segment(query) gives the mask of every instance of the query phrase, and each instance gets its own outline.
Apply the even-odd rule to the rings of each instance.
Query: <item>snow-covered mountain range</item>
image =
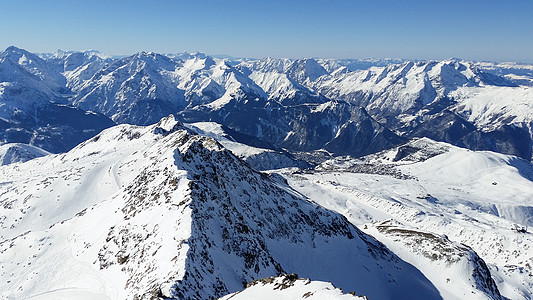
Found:
[[[253,140],[269,145],[274,149],[294,152],[324,150],[334,155],[345,154],[359,156],[385,149],[413,137],[426,137],[475,150],[489,150],[530,159],[532,154],[531,114],[528,108],[533,89],[506,75],[530,76],[528,65],[518,65],[514,68],[494,64],[467,62],[454,59],[443,61],[364,60],[284,59],[233,60],[209,57],[203,53],[166,55],[143,52],[123,58],[110,58],[96,52],[60,52],[39,56],[11,46],[1,54],[2,86],[0,93],[3,116],[4,142],[23,142],[33,144],[55,153],[71,149],[76,143],[54,147],[37,141],[55,138],[40,132],[50,128],[68,127],[62,135],[80,130],[72,124],[54,124],[45,118],[55,113],[52,108],[34,110],[30,113],[28,108],[51,103],[72,110],[73,118],[81,119],[83,111],[101,113],[116,122],[140,125],[153,124],[172,112],[185,122],[215,121],[234,131],[241,142],[249,143]],[[74,134],[86,139],[114,123],[88,112],[84,135]],[[20,123],[33,125],[20,129]]]
[[[303,277],[332,282],[339,287],[375,298],[386,299],[411,299],[418,296],[428,299],[439,299],[439,292],[417,269],[402,260],[373,238],[363,233],[339,214],[325,209],[294,191],[287,185],[255,171],[211,138],[197,135],[183,127],[171,116],[154,125],[146,127],[125,125],[106,130],[67,153],[33,160],[29,162],[2,168],[2,178],[10,178],[10,182],[2,182],[1,259],[4,263],[0,274],[3,297],[26,298],[31,296],[56,297],[72,293],[124,299],[159,297],[196,298],[209,299],[241,290],[245,284],[255,279],[286,273],[297,273]],[[43,282],[37,278],[51,278]]]
[[[253,298],[314,299],[533,299],[533,255],[531,229],[533,225],[533,129],[533,95],[531,65],[470,62],[453,59],[441,61],[306,59],[235,59],[195,53],[161,54],[143,52],[124,57],[109,57],[95,51],[34,54],[12,46],[0,54],[0,299],[248,299]]]
[[[0,53],[0,143],[26,143],[54,152],[62,152],[72,148],[81,142],[93,136],[105,128],[116,124],[102,114],[90,112],[68,105],[69,90],[66,86],[67,81],[52,62],[46,61],[35,55],[21,49],[11,47]]]

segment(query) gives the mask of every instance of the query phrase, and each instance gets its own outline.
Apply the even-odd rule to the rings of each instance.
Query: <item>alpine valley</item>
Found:
[[[431,299],[533,299],[533,65],[455,60],[413,61],[397,59],[251,59],[208,56],[202,53],[157,54],[144,52],[122,57],[109,57],[96,51],[35,54],[12,46],[0,53],[0,299]]]

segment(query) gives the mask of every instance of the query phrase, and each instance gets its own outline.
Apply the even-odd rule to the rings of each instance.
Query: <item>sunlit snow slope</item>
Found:
[[[78,298],[127,299],[165,297],[184,299],[211,299],[242,290],[249,281],[285,273],[296,273],[305,278],[331,282],[337,287],[379,299],[440,299],[439,292],[417,269],[403,261],[374,239],[360,231],[339,214],[329,211],[306,199],[281,182],[253,170],[211,138],[196,135],[169,117],[152,126],[144,127],[120,125],[105,131],[64,154],[38,158],[22,164],[1,167],[0,220],[0,299],[17,299],[33,297],[44,299],[67,297]]]
[[[359,159],[339,158],[327,162],[309,172],[296,172],[288,170],[286,174],[292,187],[326,207],[344,214],[351,222],[359,225],[395,251],[399,256],[416,266],[432,281],[442,294],[454,298],[489,297],[494,290],[486,279],[479,280],[483,267],[479,259],[485,260],[499,291],[506,297],[513,299],[531,299],[533,287],[533,238],[531,234],[531,227],[533,220],[533,168],[530,163],[519,158],[490,152],[476,152],[425,139],[419,139],[399,147]],[[451,259],[446,250],[459,257]]]
[[[226,296],[220,299],[227,300],[245,300],[249,299],[260,300],[268,300],[272,299],[285,300],[301,299],[318,300],[328,299],[333,300],[354,300],[358,299],[363,300],[368,298],[360,296],[356,296],[354,292],[346,293],[327,282],[313,281],[306,279],[298,278],[296,274],[288,274],[276,277],[270,277],[254,281],[248,284],[246,289]]]

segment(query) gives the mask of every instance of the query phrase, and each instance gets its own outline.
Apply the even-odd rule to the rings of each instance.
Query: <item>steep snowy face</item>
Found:
[[[25,144],[15,143],[0,145],[0,165],[6,165],[19,162],[25,162],[35,158],[45,156],[50,154],[49,152],[34,146],[29,145]]]
[[[28,118],[31,111],[43,106],[53,100],[59,99],[59,96],[51,90],[49,86],[34,75],[18,64],[7,58],[0,58],[0,96],[1,102],[0,111],[0,115],[3,119],[8,120],[15,118]]]
[[[85,108],[94,108],[118,122],[143,125],[154,123],[165,115],[177,112],[187,107],[193,107],[199,105],[207,105],[222,106],[244,94],[254,97],[264,97],[264,92],[249,79],[234,68],[224,62],[207,57],[203,58],[195,57],[185,61],[174,59],[158,54],[142,52],[136,55],[122,59],[113,63],[96,74],[79,88],[78,94],[72,99],[74,105]]]
[[[354,300],[358,299],[363,300],[368,299],[363,296],[356,296],[355,292],[345,293],[340,289],[334,287],[331,283],[316,281],[312,281],[308,279],[298,278],[298,274],[287,274],[275,277],[271,277],[260,279],[250,282],[244,290],[222,297],[221,300],[230,300],[249,299],[266,300],[271,299],[290,300],[302,298],[305,299],[329,299],[333,300],[340,299],[348,300],[350,299]]]
[[[280,73],[284,73],[287,69],[292,63],[293,61],[289,59],[281,59],[269,57],[260,59],[248,62],[246,62],[240,64],[247,67],[253,71],[258,71],[266,73],[273,72]]]
[[[0,196],[1,209],[0,251],[1,261],[8,262],[0,272],[2,297],[26,298],[36,295],[52,297],[71,295],[117,299],[158,297],[211,299],[241,290],[247,282],[281,273],[297,273],[314,280],[330,281],[343,289],[382,299],[411,299],[418,296],[428,299],[440,299],[438,292],[416,269],[398,258],[377,241],[361,232],[340,215],[324,209],[302,197],[287,186],[253,170],[211,138],[194,135],[170,117],[150,127],[119,125],[102,133],[65,154],[36,159],[16,166],[2,166],[0,172],[11,181],[1,183],[4,192]]]
[[[437,287],[444,299],[464,298],[473,299],[503,299],[497,287],[485,262],[471,248],[466,245],[451,241],[445,236],[441,236],[428,232],[422,231],[407,227],[391,219],[372,224],[365,224],[364,231],[379,239],[408,262],[418,267]]]
[[[533,121],[533,87],[502,87],[489,86],[481,88],[469,88],[471,89],[459,88],[450,95],[456,99],[457,104],[451,109],[485,132],[489,132],[497,130],[507,125],[530,128]]]
[[[471,64],[452,60],[438,62],[434,61],[426,62],[411,62],[383,67],[373,67],[365,71],[345,72],[337,73],[331,76],[326,76],[312,84],[316,89],[330,98],[339,98],[365,107],[371,115],[380,120],[385,120],[389,126],[396,126],[405,115],[412,115],[426,108],[431,110],[431,105],[435,106],[440,102],[445,101],[449,93],[459,87],[464,87],[485,85],[514,86],[512,83],[500,77],[483,72]],[[444,109],[448,104],[439,109]]]
[[[58,103],[66,102],[65,98],[55,90],[55,85],[49,82],[50,77],[34,66],[43,67],[43,61],[38,57],[31,55],[31,59],[39,62],[39,64],[27,63],[22,57],[26,56],[25,51],[12,47],[0,54],[0,144],[9,143],[24,143],[33,145],[52,152],[58,152],[67,151],[84,140],[93,136],[102,130],[114,124],[111,120],[101,115],[86,112],[82,110],[64,105]],[[16,57],[20,61],[13,61]]]
[[[179,80],[179,86],[185,90],[188,107],[192,107],[200,105],[206,105],[214,107],[221,107],[232,101],[241,99],[243,95],[247,95],[251,98],[266,98],[264,91],[245,75],[225,61],[208,57],[204,58],[194,58],[185,62],[184,67],[176,72],[175,74]]]
[[[283,105],[297,105],[307,103],[322,103],[328,101],[325,97],[305,86],[304,83],[311,81],[327,73],[323,67],[314,60],[310,59],[293,61],[286,59],[278,59],[266,58],[260,60],[249,62],[244,62],[236,66],[245,74],[264,90],[268,95],[269,100],[277,102]]]
[[[86,109],[92,109],[102,113],[119,123],[144,124],[154,123],[162,117],[170,112],[176,111],[184,107],[183,91],[178,89],[166,73],[174,71],[177,66],[182,63],[158,54],[142,52],[137,54],[117,61],[98,72],[88,81],[78,88],[79,90],[76,96],[71,99],[73,105]]]
[[[26,70],[37,77],[49,87],[56,92],[62,92],[66,82],[65,78],[52,66],[46,61],[37,55],[16,47],[10,46],[0,54],[0,60],[8,60],[15,64],[19,65]]]
[[[306,82],[314,81],[321,76],[329,73],[324,68],[324,67],[313,58],[292,60],[290,59],[278,59],[269,57],[258,60],[249,62],[244,62],[239,65],[249,68],[251,71],[265,73],[282,73],[287,75],[289,79],[299,84],[303,84]]]
[[[96,51],[74,52],[59,51],[49,55],[41,55],[47,62],[50,65],[56,69],[58,73],[62,74],[66,80],[66,88],[67,88],[74,93],[77,93],[84,83],[89,80],[98,72],[107,66],[112,62],[112,59],[108,58]]]
[[[477,276],[484,273],[483,264],[475,262],[473,254],[464,253],[463,257],[470,257],[470,263],[462,259],[451,265],[440,259],[432,261],[425,252],[444,256],[446,247],[455,248],[454,253],[460,249],[445,240],[462,243],[471,248],[485,262],[498,289],[502,295],[511,299],[527,299],[531,297],[531,281],[533,260],[531,234],[527,233],[533,219],[532,209],[533,185],[532,181],[533,167],[530,163],[517,157],[488,152],[476,152],[425,139],[419,139],[392,149],[357,159],[347,157],[331,160],[318,167],[315,172],[287,174],[287,179],[292,187],[327,208],[343,213],[352,223],[360,225],[365,231],[384,243],[402,258],[416,266],[431,280],[443,295],[463,290],[460,286],[473,284],[476,293],[484,297],[494,292],[488,276]],[[427,233],[446,236],[442,241],[444,248],[431,242],[435,236],[429,235],[427,241],[422,237]],[[390,219],[395,221],[381,228],[376,222],[383,222]],[[403,230],[388,230],[389,225]],[[454,298],[464,298],[465,295],[455,294]],[[454,277],[464,279],[453,282]],[[422,247],[426,242],[429,248]]]
[[[289,77],[299,83],[304,84],[306,81],[311,82],[328,73],[316,60],[312,59],[298,59],[288,66],[287,70],[285,71]]]
[[[330,101],[322,104],[311,104],[286,107],[278,104],[256,102],[248,100],[243,104],[228,105],[221,108],[213,109],[203,107],[199,109],[187,110],[179,114],[181,118],[189,122],[196,122],[208,119],[224,125],[241,134],[258,138],[275,147],[286,149],[290,151],[311,151],[324,149],[336,154],[348,154],[356,156],[360,156],[387,148],[402,142],[401,138],[377,122],[361,108],[355,107],[345,102]]]

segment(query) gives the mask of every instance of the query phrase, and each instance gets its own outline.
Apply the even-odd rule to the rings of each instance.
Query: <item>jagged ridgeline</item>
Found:
[[[142,52],[128,57],[107,57],[95,51],[34,54],[11,46],[0,55],[0,172],[0,299],[182,299],[251,298],[260,295],[317,299],[321,297],[387,299],[529,299],[531,295],[532,254],[530,229],[532,222],[532,140],[533,66],[467,62],[454,59],[439,61],[297,59],[251,59],[213,58],[200,53],[167,55]]]
[[[52,152],[63,152],[116,122],[140,125],[152,124],[171,113],[176,113],[183,122],[215,121],[232,130],[241,142],[264,144],[278,150],[283,149],[293,152],[325,150],[330,154],[360,156],[389,148],[413,137],[427,137],[476,150],[488,150],[515,155],[530,160],[532,145],[531,131],[532,115],[527,107],[533,96],[533,90],[523,78],[529,76],[526,68],[473,63],[456,60],[417,62],[394,60],[263,59],[255,60],[214,59],[201,53],[170,55],[143,52],[123,58],[108,58],[96,52],[61,52],[39,56],[11,46],[0,54],[0,81],[2,85],[0,100],[4,107],[0,127],[3,141],[29,143]]]
[[[284,273],[296,273],[305,278],[330,282],[346,291],[381,299],[409,299],[420,296],[426,299],[440,299],[439,293],[417,269],[401,260],[375,239],[363,233],[339,214],[329,211],[301,196],[285,184],[253,170],[212,138],[196,135],[181,125],[171,116],[150,127],[122,125],[106,130],[67,153],[35,159],[24,164],[2,169],[3,174],[14,181],[3,184],[1,238],[0,257],[4,262],[0,286],[4,297],[25,298],[43,293],[59,297],[69,293],[111,295],[118,299],[134,299],[164,297],[183,299],[212,299],[241,290],[251,281]]]

